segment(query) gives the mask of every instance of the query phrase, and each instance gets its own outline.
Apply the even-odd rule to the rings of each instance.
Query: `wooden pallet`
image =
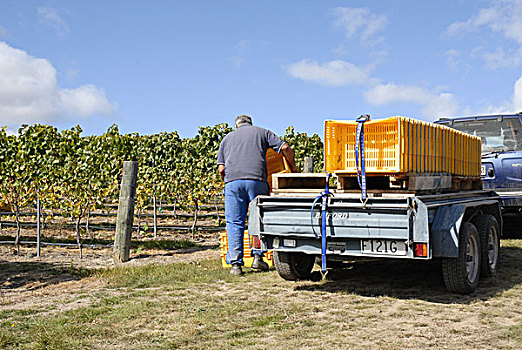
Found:
[[[482,183],[480,178],[476,178],[457,176],[453,176],[447,173],[409,173],[407,174],[381,175],[368,174],[366,178],[366,185],[368,190],[395,191],[415,192],[424,193],[451,192],[467,190],[477,190],[482,189]],[[338,178],[338,183],[337,190],[340,191],[350,192],[356,190],[361,191],[356,175],[336,174]]]
[[[454,192],[456,191],[473,190],[482,189],[482,183],[480,178],[475,178],[455,176],[446,173],[430,174],[409,173],[407,174],[395,174],[391,175],[369,174],[366,177],[366,186],[369,193],[390,192],[423,193]],[[273,193],[289,193],[306,192],[315,193],[324,189],[325,185],[326,173],[287,173],[285,174],[274,174],[272,181],[272,189]],[[336,192],[347,193],[361,191],[356,175],[348,174],[336,173],[337,183]]]
[[[476,190],[482,190],[482,180],[479,178],[473,178],[457,176],[453,176],[455,177],[452,177],[452,189],[455,191]]]

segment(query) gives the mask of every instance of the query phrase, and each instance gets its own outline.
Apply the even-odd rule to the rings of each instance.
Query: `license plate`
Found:
[[[486,174],[486,167],[485,165],[481,165],[481,176],[485,176]]]
[[[364,240],[361,240],[361,254],[379,255],[383,255],[402,256],[406,255],[407,251],[406,245],[404,241],[393,240],[379,239],[368,239]]]

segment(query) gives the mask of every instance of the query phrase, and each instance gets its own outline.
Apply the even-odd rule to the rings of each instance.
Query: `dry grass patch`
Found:
[[[448,293],[443,287],[439,264],[435,262],[416,264],[404,261],[362,260],[330,272],[326,281],[321,283],[318,271],[313,276],[317,281],[288,282],[280,279],[276,272],[260,273],[249,272],[241,278],[230,276],[217,259],[166,265],[126,266],[96,271],[88,278],[101,282],[92,294],[90,304],[66,309],[67,301],[58,299],[52,304],[56,312],[42,315],[41,310],[23,309],[2,311],[0,319],[0,348],[57,349],[176,349],[234,348],[239,349],[324,349],[431,349],[517,349],[522,348],[522,240],[502,240],[500,275],[481,283],[474,294],[464,296]],[[77,296],[86,294],[88,290],[73,292]]]

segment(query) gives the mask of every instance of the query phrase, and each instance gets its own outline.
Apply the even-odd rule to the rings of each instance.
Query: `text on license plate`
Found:
[[[406,242],[398,240],[374,239],[362,239],[361,242],[361,253],[365,254],[380,255],[397,255],[399,256],[406,255],[407,250],[406,247]]]
[[[481,176],[485,176],[486,174],[486,167],[485,165],[481,165]]]

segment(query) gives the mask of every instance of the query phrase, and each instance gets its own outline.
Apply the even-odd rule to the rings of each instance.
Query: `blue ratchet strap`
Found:
[[[364,144],[364,123],[370,119],[370,115],[362,115],[356,120],[358,123],[356,135],[355,150],[355,157],[357,177],[358,182],[360,187],[362,191],[361,196],[361,202],[365,205],[367,200],[366,185],[365,159]],[[360,151],[361,163],[360,167],[362,172],[359,175],[359,153]]]
[[[328,195],[333,195],[329,190],[329,179],[332,174],[328,173],[326,175],[326,186],[325,190],[320,195],[316,197],[312,205],[311,212],[311,224],[314,235],[318,239],[319,237],[315,231],[313,220],[313,212],[316,205],[319,199],[322,199],[321,212],[321,273],[324,279],[326,275],[326,219],[327,215],[326,214],[328,199]]]

